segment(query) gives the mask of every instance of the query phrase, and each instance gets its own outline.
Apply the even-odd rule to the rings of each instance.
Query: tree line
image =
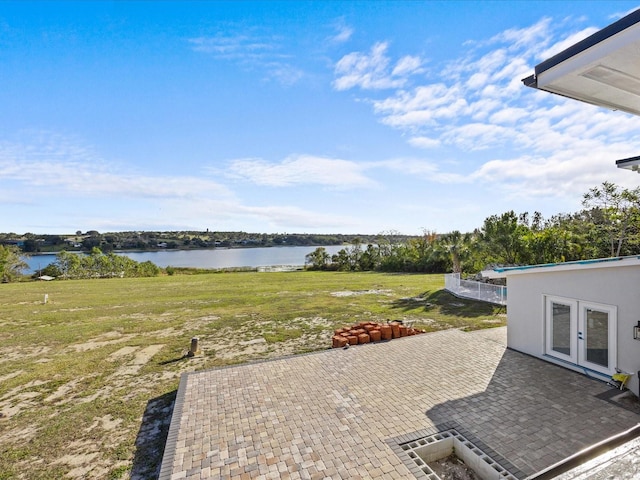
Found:
[[[135,261],[125,256],[115,254],[111,252],[105,254],[99,248],[94,248],[89,255],[79,254],[62,251],[57,254],[55,261],[36,274],[40,276],[49,276],[60,279],[81,279],[139,277],[148,277],[160,275],[161,269],[150,261],[140,262]],[[27,268],[22,252],[15,246],[0,245],[0,283],[6,283],[21,279],[22,271]]]
[[[559,214],[545,220],[539,212],[516,214],[513,210],[486,218],[482,226],[467,234],[457,231],[441,234],[424,230],[422,237],[409,239],[405,242],[394,242],[391,236],[379,235],[375,242],[366,244],[358,239],[331,257],[322,246],[306,256],[306,264],[308,269],[351,271],[423,272],[428,273],[460,272],[474,273],[491,266],[542,264],[640,254],[640,187],[633,189],[622,188],[610,182],[605,182],[601,185],[590,189],[582,197],[582,210],[572,214]]]
[[[486,218],[481,227],[466,233],[455,231],[443,234],[425,230],[421,236],[408,236],[390,232],[370,237],[335,235],[334,238],[350,244],[331,257],[322,246],[305,257],[307,268],[319,270],[409,272],[435,273],[454,272],[476,273],[491,266],[530,265],[640,254],[640,188],[626,189],[609,182],[604,183],[588,190],[582,197],[582,210],[572,214],[558,214],[546,219],[538,212],[516,214],[513,210]],[[41,273],[63,278],[91,278],[121,276],[151,276],[160,274],[160,269],[151,262],[138,263],[126,257],[104,252],[95,245],[88,256],[61,251],[51,268]],[[6,282],[18,279],[26,265],[22,259],[23,252],[15,245],[0,245],[0,281]]]
[[[121,232],[101,233],[95,230],[85,232],[79,231],[69,235],[42,235],[27,233],[20,235],[13,233],[0,233],[0,244],[17,246],[23,253],[39,253],[43,252],[54,253],[62,250],[91,252],[93,248],[99,248],[102,252],[142,250],[147,251],[166,249],[244,248],[257,247],[331,245],[350,244],[355,237],[367,242],[375,240],[375,235],[334,234],[317,234],[261,233],[204,231],[148,232]],[[398,234],[394,241],[405,242],[410,236]]]

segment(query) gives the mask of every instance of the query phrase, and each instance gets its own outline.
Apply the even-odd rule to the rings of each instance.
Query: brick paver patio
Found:
[[[590,445],[638,424],[640,416],[596,397],[610,388],[601,382],[506,348],[506,327],[470,333],[451,330],[378,343],[184,375],[181,381],[159,479],[389,479],[414,478],[410,470],[394,450],[394,442],[413,440],[425,432],[436,432],[444,425],[452,425],[477,442],[519,479],[532,474]]]

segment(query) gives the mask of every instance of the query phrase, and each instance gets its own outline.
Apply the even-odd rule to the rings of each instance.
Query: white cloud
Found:
[[[516,49],[537,47],[546,42],[549,36],[552,22],[552,18],[546,17],[537,22],[533,25],[523,28],[512,28],[498,34],[491,38],[488,44],[502,43],[507,45],[512,49]]]
[[[282,43],[282,39],[266,33],[260,34],[252,32],[233,35],[218,35],[194,37],[187,40],[192,50],[210,55],[215,59],[231,61],[246,69],[264,71],[266,79],[274,80],[286,86],[291,86],[304,77],[304,71],[293,65],[291,55],[285,52]]]
[[[431,138],[423,136],[416,137],[411,137],[408,142],[413,146],[419,148],[426,149],[430,149],[438,147],[441,145],[441,141],[438,139]]]
[[[411,146],[429,151],[432,156],[446,148],[448,158],[453,154],[465,159],[453,168],[464,169],[467,174],[441,171],[437,163],[417,164],[404,162],[386,163],[387,168],[404,171],[437,182],[484,182],[497,192],[520,197],[576,196],[607,179],[628,185],[638,180],[616,169],[613,160],[636,155],[640,148],[640,139],[637,135],[640,119],[620,112],[614,112],[523,87],[521,80],[533,72],[534,65],[594,32],[595,28],[581,26],[559,39],[555,20],[544,18],[530,27],[506,30],[486,41],[469,43],[467,51],[438,68],[441,74],[412,87],[383,74],[394,61],[387,53],[386,44],[376,44],[370,55],[354,54],[341,59],[342,70],[336,69],[336,84],[344,88],[371,84],[371,78],[364,80],[364,72],[375,72],[374,78],[385,78],[392,92],[386,96],[368,99],[381,123],[400,130]],[[510,156],[490,159],[493,151]],[[568,20],[563,19],[561,23],[566,32]],[[470,152],[483,152],[477,158]],[[352,76],[339,76],[348,71]]]
[[[258,185],[278,187],[302,185],[321,185],[339,188],[370,187],[376,184],[363,174],[364,167],[360,164],[346,160],[306,155],[296,155],[287,158],[277,163],[272,163],[259,159],[238,159],[231,162],[228,171],[235,177],[244,179]]]
[[[399,60],[393,69],[391,73],[392,76],[403,76],[412,75],[423,71],[422,66],[422,61],[419,57],[415,56],[405,56]]]
[[[344,19],[340,19],[334,23],[334,28],[337,32],[329,38],[330,43],[339,44],[347,42],[352,36],[354,32],[353,28],[345,24]]]
[[[376,162],[371,164],[371,168],[382,168],[401,173],[412,178],[418,177],[436,183],[463,183],[467,181],[466,177],[453,173],[442,172],[438,164],[434,162],[418,159],[404,158],[395,159]]]
[[[407,83],[409,76],[421,72],[422,61],[419,57],[411,56],[406,56],[402,58],[392,66],[390,59],[386,54],[388,49],[388,42],[377,42],[368,54],[357,52],[350,53],[341,58],[336,64],[335,69],[336,78],[333,83],[335,90],[346,90],[356,87],[366,90],[376,90],[402,87]]]
[[[92,150],[76,140],[42,132],[29,144],[5,142],[0,143],[0,180],[5,182],[9,181],[26,194],[37,197],[56,195],[72,197],[80,196],[99,197],[156,198],[183,198],[202,196],[230,196],[231,192],[225,187],[214,181],[194,176],[173,176],[145,175],[138,172],[127,172],[108,165]]]
[[[253,216],[267,222],[273,227],[280,229],[285,228],[297,228],[301,230],[310,229],[326,228],[332,230],[339,229],[352,228],[356,222],[354,218],[344,215],[339,215],[307,210],[294,206],[256,206],[246,207],[238,208],[235,213],[247,216]]]
[[[456,85],[448,87],[444,84],[439,83],[418,87],[411,91],[399,91],[395,96],[379,101],[373,101],[374,111],[383,115],[382,122],[393,127],[412,129],[425,125],[430,125],[445,119],[452,119],[461,114],[469,107],[466,100],[460,93],[460,88]]]
[[[527,118],[530,112],[523,108],[517,107],[510,107],[501,109],[492,114],[490,118],[489,117],[489,122],[493,124],[513,124],[519,121],[524,118]]]
[[[559,53],[580,41],[586,38],[599,30],[598,28],[593,27],[589,27],[577,32],[576,32],[557,42],[548,48],[540,52],[536,57],[541,61],[545,60]]]
[[[205,175],[166,175],[128,170],[125,166],[108,162],[92,149],[76,139],[43,132],[29,135],[20,142],[0,141],[0,181],[4,187],[0,197],[4,205],[22,211],[38,213],[27,220],[20,220],[26,229],[46,231],[74,231],[78,229],[119,230],[158,229],[198,229],[212,225],[230,230],[246,229],[248,224],[264,231],[302,230],[307,231],[345,231],[359,225],[359,217],[327,211],[321,202],[309,208],[287,199],[284,204],[274,199],[272,203],[255,205],[252,200],[244,201],[227,187]],[[376,184],[362,173],[366,167],[345,160],[299,155],[273,165],[254,160],[231,162],[231,173],[261,185],[273,186],[317,184],[339,188],[370,187]],[[17,222],[7,215],[4,222]],[[54,219],[55,225],[47,224],[49,217]],[[82,201],[82,208],[75,208],[78,201]],[[42,215],[45,210],[52,214]]]
[[[276,45],[264,39],[243,34],[237,35],[226,35],[204,36],[187,39],[194,51],[211,54],[218,58],[240,60],[254,60],[273,55],[276,49]]]
[[[623,158],[628,149],[625,145],[604,145],[593,142],[590,149],[586,149],[577,157],[574,153],[560,152],[546,157],[525,155],[521,157],[504,160],[494,160],[487,162],[469,177],[474,181],[483,181],[513,195],[524,198],[547,197],[570,197],[580,195],[595,185],[600,184],[605,178],[620,185],[632,187],[635,179],[628,172],[616,169],[613,160]]]

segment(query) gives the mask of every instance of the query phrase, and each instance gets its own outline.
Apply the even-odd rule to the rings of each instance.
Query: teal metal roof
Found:
[[[640,256],[629,256],[627,257],[615,257],[600,259],[581,260],[577,261],[532,265],[511,267],[495,268],[493,270],[499,273],[503,273],[511,271],[520,271],[541,268],[546,268],[559,266],[576,265],[585,265],[619,261],[631,258],[635,258],[640,259]]]

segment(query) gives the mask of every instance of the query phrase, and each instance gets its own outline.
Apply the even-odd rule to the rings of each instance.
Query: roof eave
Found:
[[[599,43],[607,39],[640,22],[640,8],[622,18],[610,25],[600,30],[539,64],[535,68],[535,74],[536,78],[541,73],[581,53]]]
[[[640,156],[630,157],[631,158],[621,159],[616,161],[616,167],[621,168],[628,169],[640,173]]]

